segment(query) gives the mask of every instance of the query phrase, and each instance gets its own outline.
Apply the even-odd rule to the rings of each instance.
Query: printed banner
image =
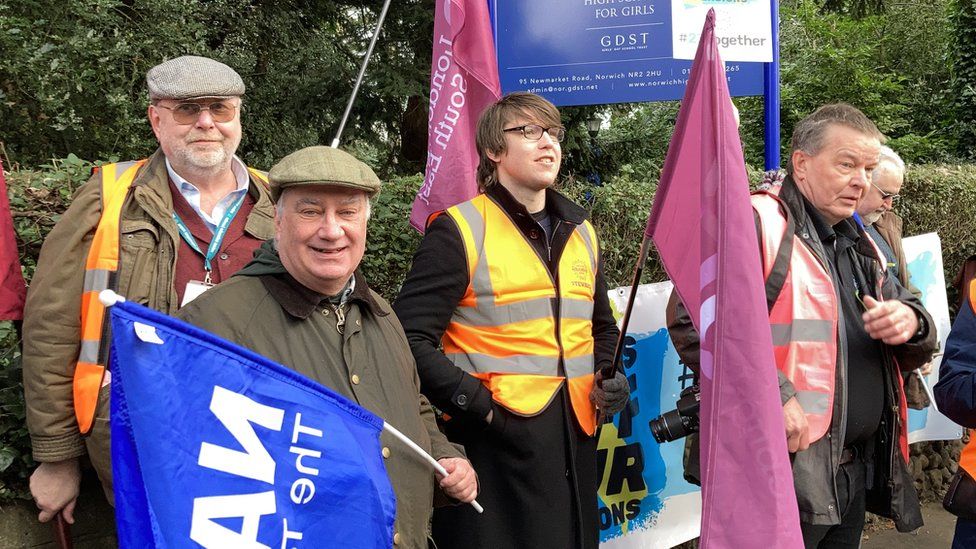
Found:
[[[934,387],[938,380],[942,356],[941,351],[945,346],[946,339],[951,328],[947,298],[940,238],[935,232],[903,239],[903,247],[912,284],[922,292],[922,302],[934,320],[938,335],[940,353],[933,359],[932,370],[926,379],[929,388]],[[909,410],[908,421],[908,437],[909,443],[926,441],[959,439],[962,435],[962,429],[931,406],[921,410]]]
[[[683,473],[684,438],[659,445],[650,433],[649,422],[663,413],[674,409],[682,388],[692,385],[692,374],[681,365],[666,328],[665,311],[672,287],[670,282],[639,286],[622,358],[623,367],[631,386],[631,401],[629,407],[614,417],[613,423],[604,425],[600,434],[598,451],[601,545],[602,549],[669,548],[699,536],[701,515],[701,495],[699,487],[684,481]],[[611,303],[617,311],[624,311],[630,292],[630,287],[608,291]]]
[[[694,59],[700,35],[701,24],[710,8],[716,11],[716,23],[715,32],[722,59],[729,61],[772,62],[772,39],[770,2],[765,0],[671,0],[671,9],[673,58],[678,59]]]
[[[118,539],[121,547],[160,547],[388,548],[393,545],[395,499],[381,455],[379,437],[383,420],[322,386],[256,354],[182,322],[126,301],[111,307],[112,330],[111,439]]]

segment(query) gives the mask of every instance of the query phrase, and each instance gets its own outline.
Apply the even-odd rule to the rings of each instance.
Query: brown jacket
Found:
[[[894,253],[897,266],[900,284],[921,300],[921,291],[911,284],[905,255],[902,244],[903,224],[902,218],[892,211],[887,211],[882,216],[873,226],[887,243]],[[904,373],[904,386],[907,403],[911,409],[922,409],[930,405],[930,400],[917,375],[913,372]]]
[[[85,455],[87,443],[103,481],[108,479],[108,386],[103,386],[92,434],[86,440],[80,435],[74,413],[72,391],[74,370],[79,350],[81,297],[87,255],[101,215],[101,176],[97,173],[77,191],[69,208],[45,240],[28,294],[24,318],[24,348],[23,371],[28,423],[35,460],[43,462],[58,461]],[[180,239],[172,217],[173,201],[162,151],[156,150],[136,177],[123,206],[120,219],[120,256],[117,291],[128,299],[168,314],[174,313],[179,305],[173,279]],[[274,207],[263,183],[252,180],[249,192],[256,201],[244,229],[247,234],[263,240],[273,236]]]
[[[416,366],[401,325],[387,302],[368,287],[364,278],[357,272],[354,290],[346,306],[344,334],[338,334],[334,309],[287,274],[244,275],[250,270],[246,267],[237,276],[208,292],[183,308],[178,315],[183,320],[250,349],[326,386],[377,414],[437,459],[464,456],[438,429],[430,403],[420,393]],[[381,436],[387,470],[397,498],[397,513],[394,539],[399,547],[426,548],[435,484],[433,469],[385,431]],[[264,245],[257,255],[267,257],[269,246]]]
[[[917,297],[921,297],[921,292],[911,285],[909,277],[905,255],[902,244],[903,224],[903,219],[892,211],[887,211],[881,217],[873,226],[889,245],[895,255],[895,262],[897,265],[900,283]]]

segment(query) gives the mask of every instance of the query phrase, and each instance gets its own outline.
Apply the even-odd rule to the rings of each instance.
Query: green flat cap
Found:
[[[221,98],[242,96],[245,91],[245,85],[239,74],[229,66],[209,58],[196,56],[183,56],[163,62],[147,72],[146,81],[151,100],[168,99],[180,100],[207,97]]]
[[[380,192],[381,182],[371,168],[347,152],[327,146],[311,146],[289,154],[272,167],[269,173],[270,189],[273,200],[277,200],[285,188],[300,185],[330,185],[362,190],[372,197]]]

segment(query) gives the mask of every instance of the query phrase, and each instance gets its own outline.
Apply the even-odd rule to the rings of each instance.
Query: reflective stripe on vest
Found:
[[[467,264],[469,283],[442,338],[444,353],[458,367],[481,380],[492,393],[495,401],[518,414],[532,416],[544,410],[567,378],[571,404],[580,427],[589,435],[595,433],[595,409],[589,397],[593,382],[594,367],[592,322],[598,247],[592,226],[584,221],[570,236],[559,262],[557,287],[544,261],[506,213],[485,194],[446,210],[459,228]]]
[[[73,386],[74,407],[79,429],[83,435],[91,430],[107,361],[108,347],[108,317],[98,297],[99,292],[106,289],[115,289],[119,257],[119,222],[121,210],[129,188],[140,168],[147,160],[101,165],[102,200],[102,214],[87,257],[81,302],[81,338],[79,355],[75,370]]]
[[[809,247],[799,238],[790,238],[793,247],[789,268],[783,287],[769,313],[776,366],[792,383],[797,392],[796,398],[804,411],[810,427],[810,443],[817,441],[828,431],[831,421],[835,384],[835,374],[837,353],[838,305],[832,278]],[[776,196],[775,191],[761,192],[752,195],[752,204],[760,219],[764,277],[769,279],[781,241],[788,227],[785,215],[786,207]]]
[[[98,394],[103,382],[109,347],[108,317],[98,297],[99,292],[106,289],[117,289],[117,274],[119,259],[120,214],[129,189],[139,170],[148,160],[143,160],[109,164],[97,168],[102,178],[102,213],[87,258],[81,305],[81,339],[78,359],[74,375],[73,392],[75,415],[81,434],[87,434],[92,426],[98,402]],[[248,171],[252,177],[268,188],[268,176],[249,166]]]

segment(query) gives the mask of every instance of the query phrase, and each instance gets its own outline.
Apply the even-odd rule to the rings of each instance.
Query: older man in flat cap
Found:
[[[70,524],[79,488],[79,459],[87,454],[98,473],[109,501],[113,501],[109,455],[108,403],[110,378],[107,365],[107,316],[95,296],[101,289],[112,288],[131,300],[169,314],[245,265],[261,242],[272,236],[274,207],[268,192],[266,175],[245,165],[234,155],[241,138],[240,106],[245,87],[241,77],[227,65],[204,57],[183,56],[153,67],[146,76],[149,97],[148,118],[160,147],[149,159],[103,165],[77,193],[67,211],[46,239],[28,295],[24,321],[25,334],[23,368],[28,422],[35,460],[41,463],[29,482],[43,523],[60,512]]]
[[[351,399],[380,416],[438,459],[450,475],[438,481],[442,493],[456,500],[470,503],[477,494],[477,478],[467,459],[438,431],[430,404],[420,393],[415,363],[400,324],[388,303],[370,288],[358,268],[364,253],[371,198],[380,191],[380,181],[370,168],[347,153],[328,147],[309,147],[287,156],[270,170],[271,191],[277,202],[274,239],[263,244],[252,261],[231,279],[179,311],[178,317],[285,365]],[[435,482],[431,469],[397,441],[384,432],[382,451],[397,499],[394,543],[401,547],[426,548]]]

